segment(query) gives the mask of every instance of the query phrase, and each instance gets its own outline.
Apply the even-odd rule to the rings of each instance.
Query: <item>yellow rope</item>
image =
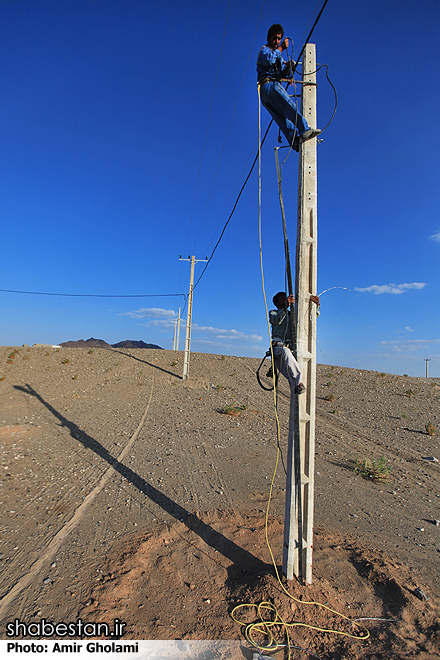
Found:
[[[268,534],[268,522],[271,499],[280,456],[280,426],[277,408],[275,373],[273,368],[274,398],[274,403],[277,437],[277,450],[274,470],[270,485],[265,517],[265,538],[275,572],[278,583],[285,594],[296,603],[309,606],[313,605],[323,609],[357,626],[363,632],[357,636],[346,631],[322,628],[301,622],[293,622],[289,623],[283,620],[274,604],[264,601],[258,604],[252,603],[246,603],[238,605],[231,612],[232,619],[245,628],[244,634],[247,641],[261,651],[276,650],[281,645],[276,642],[272,629],[276,627],[284,629],[287,641],[288,653],[289,660],[291,656],[291,650],[289,628],[302,627],[324,633],[339,635],[358,640],[367,640],[370,636],[368,629],[345,615],[323,604],[313,601],[302,601],[291,594],[282,583],[273,553],[270,544]],[[261,196],[261,107],[260,88],[258,85],[259,111],[259,234],[260,262],[263,294],[269,338],[271,338],[270,323],[265,288],[262,245]],[[235,612],[243,608],[254,608],[259,622],[247,623],[236,618]],[[268,639],[268,643],[263,646],[254,637],[262,635]],[[268,619],[262,615],[268,610],[274,618]],[[273,348],[270,341],[270,348],[273,365],[274,363]]]

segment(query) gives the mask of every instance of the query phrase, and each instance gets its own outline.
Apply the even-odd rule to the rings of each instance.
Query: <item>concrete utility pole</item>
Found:
[[[179,351],[180,339],[180,333],[181,313],[181,308],[179,307],[178,317],[177,324],[177,333],[176,350]]]
[[[432,360],[430,359],[425,359],[426,367],[426,378],[428,378],[428,362]]]
[[[290,580],[295,576],[303,583],[311,583],[312,576],[315,430],[316,367],[316,305],[310,301],[310,295],[317,295],[317,173],[316,138],[303,143],[300,148],[299,159],[298,213],[297,234],[295,298],[296,340],[293,349],[301,370],[303,382],[307,389],[305,393],[298,395],[291,391],[288,449],[283,560],[283,574]],[[314,44],[306,44],[303,57],[302,113],[311,128],[317,127],[316,104],[316,56]]]
[[[183,380],[188,379],[189,375],[190,344],[191,338],[191,328],[192,314],[193,294],[194,268],[194,265],[200,261],[207,261],[207,258],[203,260],[196,260],[194,256],[184,259],[180,258],[179,260],[186,261],[190,261],[191,265],[190,278],[190,283],[188,300],[187,323],[186,328],[185,351],[184,355],[183,376],[182,375]]]
[[[179,344],[180,324],[180,314],[181,308],[179,307],[178,319],[174,322],[175,328],[174,327],[173,345],[173,349],[174,351],[179,350]]]

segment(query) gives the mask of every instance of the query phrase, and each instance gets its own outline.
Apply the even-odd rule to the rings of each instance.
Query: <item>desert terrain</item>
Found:
[[[260,359],[192,353],[189,380],[182,381],[183,353],[155,349],[0,347],[1,542],[0,639],[7,639],[8,623],[47,621],[126,622],[122,640],[241,640],[242,657],[253,658],[247,634],[264,644],[264,634],[246,624],[258,623],[257,603],[271,603],[263,618],[279,617],[272,629],[276,642],[293,646],[291,658],[362,659],[440,658],[440,380],[318,365],[316,430],[315,521],[312,585],[277,578],[266,538],[265,519],[271,481],[273,486],[266,533],[276,566],[281,574],[289,400],[288,383],[280,376],[278,398],[280,440],[278,453],[273,393],[260,389],[255,376]],[[385,483],[364,479],[355,472],[356,460],[377,460],[383,455],[390,473]],[[270,653],[273,658],[288,657],[285,645]],[[228,405],[238,409],[236,416],[224,414]]]

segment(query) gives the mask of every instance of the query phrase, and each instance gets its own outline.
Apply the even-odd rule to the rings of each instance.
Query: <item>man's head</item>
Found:
[[[281,291],[281,292],[276,293],[274,297],[273,298],[273,304],[278,308],[276,309],[281,309],[285,307],[287,302],[287,297],[285,292]]]
[[[284,33],[283,27],[279,24],[274,24],[269,28],[267,36],[267,42],[270,47],[274,49],[277,48],[282,40]]]

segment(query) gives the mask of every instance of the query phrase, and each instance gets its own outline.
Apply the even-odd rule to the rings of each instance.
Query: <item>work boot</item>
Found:
[[[321,129],[309,129],[303,133],[300,137],[301,143],[302,143],[315,137],[321,133]]]
[[[306,388],[302,382],[295,388],[295,393],[299,395],[306,391]]]

